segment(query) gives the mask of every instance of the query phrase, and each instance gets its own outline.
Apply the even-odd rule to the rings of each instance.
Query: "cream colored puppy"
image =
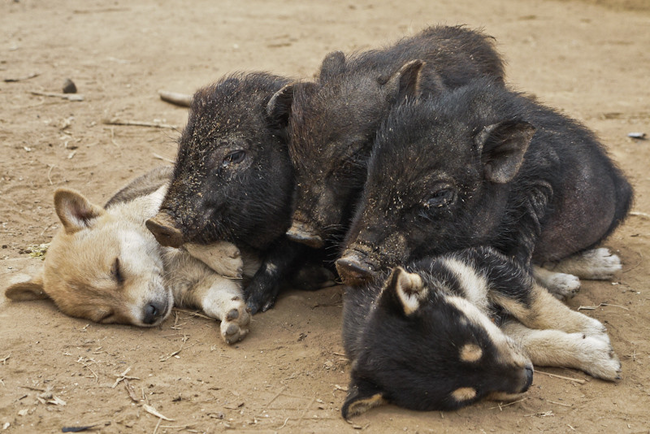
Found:
[[[49,298],[67,315],[84,318],[101,323],[118,323],[149,327],[162,323],[169,315],[174,306],[199,308],[209,316],[221,321],[221,337],[229,344],[242,339],[249,331],[250,315],[246,308],[241,285],[243,274],[252,274],[258,265],[254,258],[249,258],[245,268],[238,247],[226,242],[206,246],[190,245],[184,249],[162,248],[145,226],[145,221],[156,214],[165,194],[172,168],[159,168],[137,179],[119,192],[103,207],[92,203],[80,193],[70,189],[58,189],[54,196],[55,210],[63,226],[54,237],[48,250],[42,272],[29,281],[12,285],[6,291],[6,296],[15,301]]]

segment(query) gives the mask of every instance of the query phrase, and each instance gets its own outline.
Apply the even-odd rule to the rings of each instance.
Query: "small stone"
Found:
[[[75,84],[72,80],[68,78],[68,79],[65,80],[63,87],[63,93],[66,94],[72,94],[77,93],[77,88]]]

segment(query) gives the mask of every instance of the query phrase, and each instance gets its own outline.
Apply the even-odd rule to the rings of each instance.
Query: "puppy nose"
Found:
[[[532,365],[527,365],[525,368],[525,384],[522,390],[522,393],[527,391],[530,387],[532,385],[533,379],[533,375],[534,371]]]
[[[163,316],[166,310],[166,303],[160,302],[149,302],[144,308],[143,323],[148,325],[153,324]]]

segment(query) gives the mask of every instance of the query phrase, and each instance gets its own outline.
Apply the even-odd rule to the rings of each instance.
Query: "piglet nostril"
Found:
[[[293,241],[304,244],[313,248],[321,248],[324,244],[323,238],[317,234],[314,228],[309,225],[294,220],[291,227],[287,232],[287,237]]]
[[[359,285],[372,280],[373,274],[371,267],[364,262],[365,256],[360,255],[355,252],[351,252],[346,254],[341,258],[336,261],[336,267],[339,274],[347,285]]]

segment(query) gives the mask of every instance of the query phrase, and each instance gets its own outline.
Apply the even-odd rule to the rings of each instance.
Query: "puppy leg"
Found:
[[[529,296],[528,302],[524,304],[514,299],[496,294],[494,301],[527,327],[540,330],[558,330],[568,333],[579,333],[602,340],[609,345],[610,341],[604,325],[599,321],[571,309],[557,299],[544,288],[537,284],[533,284]]]
[[[583,371],[597,378],[612,381],[620,379],[621,363],[609,344],[598,338],[585,335],[581,333],[567,333],[560,330],[533,330],[516,321],[509,321],[501,327],[505,334],[524,347],[534,365],[575,368]]]
[[[612,253],[606,248],[596,248],[598,249],[588,250],[574,255],[555,263],[551,262],[543,264],[542,267],[550,271],[562,273],[568,273],[583,279],[598,280],[607,280],[612,278],[615,273],[621,270],[621,262],[618,256]]]
[[[243,271],[243,263],[240,251],[234,244],[225,241],[206,245],[192,244],[190,243],[183,246],[191,256],[201,261],[217,273],[223,276],[235,279],[241,279]]]
[[[581,285],[579,278],[574,275],[555,271],[551,271],[545,267],[533,266],[533,275],[537,282],[546,288],[555,296],[560,299],[566,299],[571,298],[576,295]]]
[[[248,334],[251,316],[246,307],[240,282],[235,281],[215,275],[203,279],[189,291],[185,295],[183,302],[200,308],[210,317],[221,320],[220,330],[222,337],[226,343],[231,344],[244,338]]]

